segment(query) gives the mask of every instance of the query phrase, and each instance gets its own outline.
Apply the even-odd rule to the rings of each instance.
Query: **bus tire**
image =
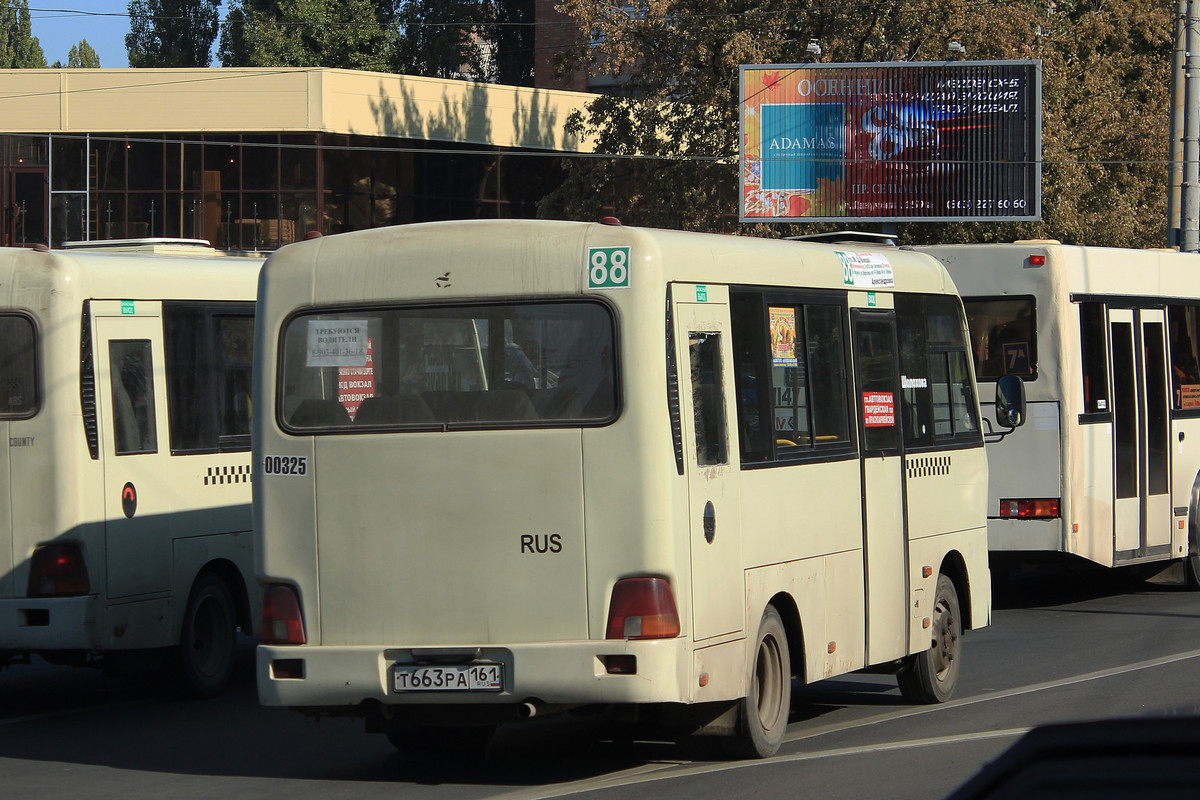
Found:
[[[903,697],[912,703],[933,704],[945,702],[952,696],[959,676],[961,661],[961,616],[957,592],[951,579],[944,574],[939,574],[936,585],[931,622],[931,645],[929,649],[907,657],[896,677]]]
[[[774,606],[768,606],[758,629],[747,686],[747,696],[738,701],[738,720],[735,735],[725,740],[725,749],[730,756],[738,758],[766,758],[775,754],[782,743],[789,719],[791,699],[791,675],[789,649],[786,633],[781,619]]]
[[[223,690],[228,683],[232,673],[236,641],[237,618],[232,595],[224,581],[211,572],[202,572],[192,586],[182,622],[180,640],[171,653],[171,678],[177,693],[194,698],[205,698],[214,696]]]
[[[1197,537],[1199,532],[1195,524],[1189,524],[1188,548],[1184,563],[1185,583],[1187,588],[1193,591],[1200,590],[1200,542]],[[1189,516],[1194,518],[1194,514]]]

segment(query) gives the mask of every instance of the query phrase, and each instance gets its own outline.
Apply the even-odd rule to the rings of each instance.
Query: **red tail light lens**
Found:
[[[606,635],[606,639],[639,639],[670,638],[680,635],[680,625],[678,613],[669,582],[664,578],[641,577],[623,579],[616,584],[612,593]]]
[[[265,644],[280,644],[301,645],[306,644],[306,635],[297,592],[292,586],[275,584],[267,586],[264,590],[263,604],[259,632],[260,641]]]
[[[1047,499],[1000,499],[1000,517],[1008,519],[1052,519],[1060,517],[1060,501],[1057,497]]]
[[[27,588],[27,596],[31,598],[40,598],[78,596],[89,594],[90,584],[85,562],[77,543],[50,543],[36,546],[30,562],[30,570]]]

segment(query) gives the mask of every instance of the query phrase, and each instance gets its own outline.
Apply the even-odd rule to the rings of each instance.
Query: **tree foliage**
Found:
[[[399,33],[391,60],[392,71],[431,77],[451,78],[463,75],[485,79],[491,68],[489,53],[479,36],[480,26],[489,18],[485,4],[471,0],[399,0],[396,17]]]
[[[220,0],[129,0],[130,31],[124,38],[130,67],[206,67],[210,65],[212,48],[218,32]]]
[[[224,66],[319,66],[370,70],[531,86],[533,73],[533,0],[233,0],[221,29],[219,56]]]
[[[818,226],[738,225],[738,65],[814,61],[805,44],[817,38],[825,62],[945,61],[949,39],[960,40],[972,60],[1041,58],[1043,65],[1043,221],[1036,223],[907,223],[900,232],[907,242],[978,241],[1041,237],[1099,245],[1161,246],[1165,238],[1165,190],[1174,2],[1167,0],[865,0],[854,3],[830,3],[813,0],[650,0],[634,6],[591,0],[564,0],[560,6],[590,35],[563,58],[562,69],[581,69],[610,78],[622,91],[598,98],[568,122],[574,132],[595,138],[597,151],[618,157],[570,160],[566,184],[542,204],[543,215],[593,219],[610,212],[629,222],[687,229],[750,232],[771,235],[813,232]]]
[[[0,69],[44,68],[47,64],[43,50],[37,37],[32,36],[31,23],[27,0],[5,0],[0,6]]]
[[[327,67],[386,72],[396,36],[392,3],[367,0],[233,0],[221,29],[219,56],[223,66],[266,66]]]
[[[81,68],[97,69],[101,67],[99,56],[86,39],[81,39],[78,43],[72,46],[69,51],[66,67],[74,69]],[[62,64],[56,61],[54,65],[55,68],[62,68]]]

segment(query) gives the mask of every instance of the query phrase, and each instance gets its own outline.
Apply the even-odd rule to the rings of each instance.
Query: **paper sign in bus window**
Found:
[[[343,366],[338,368],[338,401],[346,408],[351,420],[355,419],[359,407],[365,399],[373,397],[375,393],[375,385],[373,363],[373,345],[371,340],[368,336],[367,342],[366,365],[361,367],[353,366]]]
[[[895,411],[894,396],[892,392],[868,391],[862,393],[863,418],[865,427],[883,427],[895,425]]]
[[[1200,408],[1200,384],[1182,384],[1179,389],[1180,393],[1180,398],[1179,407],[1182,409],[1193,409]]]
[[[310,320],[308,324],[306,367],[363,367],[367,366],[368,342],[368,322],[364,320]]]
[[[797,366],[796,345],[796,317],[794,308],[788,308],[770,307],[769,313],[772,359],[773,366]]]

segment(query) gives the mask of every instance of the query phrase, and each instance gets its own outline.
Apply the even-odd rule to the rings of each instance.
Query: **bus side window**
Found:
[[[768,462],[772,456],[773,414],[770,407],[764,408],[771,392],[769,375],[764,365],[766,354],[763,336],[762,295],[735,293],[732,298],[732,339],[737,402],[737,420],[742,463]]]
[[[0,317],[0,418],[24,417],[32,414],[37,405],[35,335],[33,323],[25,316],[5,315]]]
[[[1083,413],[1109,413],[1111,409],[1109,403],[1108,390],[1106,316],[1103,304],[1094,302],[1082,302],[1080,306],[1080,341],[1082,361],[1084,406]]]
[[[1170,357],[1172,370],[1172,383],[1173,405],[1174,409],[1200,409],[1200,359],[1197,352],[1197,320],[1199,307],[1195,306],[1173,305],[1168,308],[1170,339]]]
[[[130,340],[126,341],[111,341],[109,345],[115,450],[117,455],[157,452],[155,404],[150,340]]]
[[[697,458],[698,465],[707,466],[728,463],[726,420],[724,406],[720,351],[721,336],[717,333],[689,332],[692,394]]]

